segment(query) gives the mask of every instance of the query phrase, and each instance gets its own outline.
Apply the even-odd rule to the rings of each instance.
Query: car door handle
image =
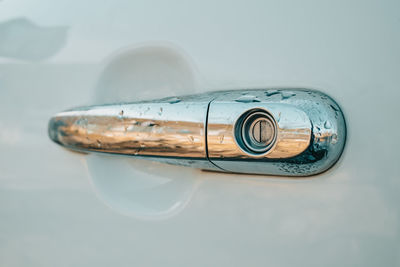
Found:
[[[189,166],[197,168],[227,172],[293,176],[306,176],[323,172],[332,166],[339,158],[344,148],[346,137],[346,128],[344,116],[338,104],[328,96],[318,91],[301,89],[271,89],[267,90],[250,90],[220,91],[202,94],[168,98],[124,104],[101,105],[78,108],[59,113],[50,119],[48,131],[51,140],[69,149],[86,152],[98,152],[134,156],[172,164]]]

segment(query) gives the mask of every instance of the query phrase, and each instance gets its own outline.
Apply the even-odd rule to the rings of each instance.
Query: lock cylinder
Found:
[[[258,155],[267,153],[271,149],[275,143],[277,134],[276,123],[272,116],[264,110],[259,110],[251,110],[242,115],[239,119],[237,123],[236,130],[236,139],[238,143],[242,150],[249,154],[253,154]]]

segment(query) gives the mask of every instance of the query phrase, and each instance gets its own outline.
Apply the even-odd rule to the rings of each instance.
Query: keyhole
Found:
[[[241,140],[246,149],[252,153],[263,153],[269,150],[273,145],[275,141],[276,137],[276,133],[275,124],[273,118],[267,113],[263,111],[258,111],[249,114],[245,114],[246,117],[241,125]]]
[[[251,136],[254,142],[258,145],[263,146],[267,145],[272,141],[273,137],[273,126],[271,122],[271,121],[266,118],[261,117],[257,119],[252,123],[251,128],[251,132],[252,132]]]

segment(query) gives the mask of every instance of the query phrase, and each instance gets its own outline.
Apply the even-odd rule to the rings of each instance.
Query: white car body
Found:
[[[400,82],[400,1],[208,1],[84,1],[70,0],[52,1],[2,0],[0,4],[0,266],[308,266],[400,266],[400,135],[399,116]],[[296,178],[216,173],[122,157],[73,153],[54,144],[47,136],[47,122],[52,115],[67,108],[95,103],[108,103],[226,89],[267,88],[296,87],[317,89],[333,97],[343,109],[347,125],[347,143],[339,162],[327,172],[307,178]]]

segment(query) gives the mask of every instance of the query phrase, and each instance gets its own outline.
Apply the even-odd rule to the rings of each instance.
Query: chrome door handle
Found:
[[[343,113],[335,101],[321,92],[302,89],[271,89],[269,90],[221,91],[203,94],[169,98],[125,104],[93,106],[74,109],[56,114],[49,122],[49,136],[55,142],[70,149],[87,152],[92,151],[141,157],[168,163],[218,171],[293,176],[306,176],[323,172],[332,166],[339,158],[344,147],[346,136],[346,128]]]

